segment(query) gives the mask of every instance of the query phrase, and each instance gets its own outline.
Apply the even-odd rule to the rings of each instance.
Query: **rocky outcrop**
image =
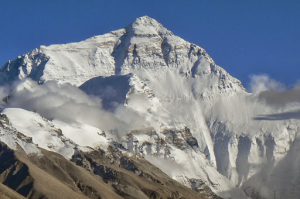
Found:
[[[72,161],[78,165],[88,170],[95,175],[100,176],[104,181],[112,186],[118,194],[125,198],[168,198],[172,199],[183,198],[217,198],[209,189],[204,192],[200,192],[198,193],[191,190],[170,179],[168,176],[141,157],[131,157],[125,156],[120,152],[118,148],[111,146],[107,153],[103,152],[102,150],[85,153],[79,151],[73,156]]]
[[[127,157],[114,151],[118,149],[110,149],[115,152],[110,154],[100,150],[87,153],[79,151],[72,157],[72,162],[57,154],[49,151],[42,150],[43,155],[38,156],[34,155],[28,156],[22,151],[13,151],[1,142],[0,149],[0,177],[1,183],[11,189],[14,194],[11,196],[9,192],[5,193],[9,199],[21,199],[23,196],[30,199],[43,198],[55,199],[62,198],[89,198],[93,199],[108,198],[168,198],[172,199],[187,198],[211,198],[204,194],[195,192],[183,186],[171,179],[165,174],[155,167],[143,159]]]

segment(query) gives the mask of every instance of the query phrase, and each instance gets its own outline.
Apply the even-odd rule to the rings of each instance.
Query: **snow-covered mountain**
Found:
[[[213,87],[217,88],[223,92],[229,92],[232,90],[241,90],[242,87],[239,81],[233,78],[225,71],[221,68],[217,66],[204,49],[195,45],[185,41],[175,35],[153,19],[148,17],[141,17],[126,28],[115,31],[99,36],[94,37],[81,42],[61,45],[42,46],[34,50],[30,53],[24,55],[13,61],[9,61],[4,67],[4,75],[3,80],[23,79],[27,77],[39,82],[54,80],[61,82],[67,82],[79,86],[91,78],[101,76],[124,75],[138,72],[144,69],[152,72],[175,71],[183,76],[190,77],[204,76],[207,80],[205,87]]]
[[[273,115],[280,116],[281,112],[294,110],[298,105],[275,107],[259,96],[247,93],[239,81],[214,62],[204,49],[177,36],[149,16],[139,18],[128,27],[79,42],[60,45],[43,46],[4,65],[0,75],[3,93],[1,96],[7,96],[3,105],[0,140],[14,150],[20,147],[28,154],[42,154],[41,148],[63,155],[67,159],[71,160],[79,151],[90,152],[100,149],[107,152],[112,146],[118,151],[129,156],[141,157],[159,168],[170,177],[198,192],[205,190],[206,185],[214,192],[223,198],[284,198],[288,192],[290,198],[298,198],[300,194],[297,188],[299,176],[297,159],[292,168],[281,162],[286,160],[293,161],[298,143],[297,138],[300,125],[296,118],[271,119]],[[283,175],[287,170],[294,179],[289,181]],[[285,181],[285,186],[281,185],[281,180]]]

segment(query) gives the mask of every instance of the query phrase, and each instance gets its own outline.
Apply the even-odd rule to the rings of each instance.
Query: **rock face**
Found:
[[[246,92],[241,83],[216,64],[203,48],[179,38],[152,18],[146,16],[140,18],[125,28],[79,42],[60,45],[43,46],[8,63],[1,69],[0,82],[3,86],[17,80],[25,80],[29,78],[43,85],[50,81],[72,84],[88,95],[101,100],[103,109],[124,122],[133,115],[138,119],[131,129],[125,128],[121,134],[115,128],[104,130],[94,124],[81,122],[75,123],[63,121],[58,118],[45,118],[40,111],[28,106],[4,109],[0,118],[0,141],[7,144],[9,148],[16,150],[20,148],[27,153],[42,156],[50,151],[53,156],[63,155],[64,168],[68,165],[84,168],[93,178],[102,177],[101,186],[109,191],[114,197],[135,198],[218,198],[210,190],[224,198],[275,198],[282,198],[291,191],[289,198],[299,198],[300,194],[296,189],[299,180],[297,155],[299,123],[296,119],[279,119],[281,109],[270,106],[256,96]],[[96,198],[103,197],[94,186],[73,178],[72,174],[66,178],[72,190],[84,197]],[[41,169],[60,179],[60,174],[53,174],[36,159],[29,159]],[[291,181],[285,180],[286,186],[282,186],[280,179],[284,179],[284,172],[295,178]],[[11,92],[6,99],[8,106],[15,93]],[[277,115],[277,121],[269,119],[275,117],[259,117],[259,115]],[[194,190],[188,190],[170,179],[169,177]],[[32,87],[26,84],[21,88],[31,92]],[[286,165],[286,161],[294,163]],[[36,190],[32,186],[29,191]]]
[[[103,151],[93,151],[92,153],[76,152],[70,161],[55,153],[41,150],[42,156],[34,156],[36,155],[27,156],[23,151],[13,151],[1,142],[0,153],[0,158],[2,162],[0,173],[2,183],[17,193],[3,189],[4,194],[9,198],[22,199],[22,195],[27,198],[53,198],[90,198],[94,199],[103,198],[168,198],[172,199],[183,198],[218,198],[208,189],[205,193],[194,192],[176,182],[163,173],[158,169],[142,159],[130,158],[114,151],[113,155],[108,155]],[[75,162],[74,165],[71,161]]]

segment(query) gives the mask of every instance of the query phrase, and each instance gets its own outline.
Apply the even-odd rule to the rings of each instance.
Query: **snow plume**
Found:
[[[7,86],[2,86],[4,87],[0,87],[0,107],[4,107],[5,105],[6,98],[9,94],[9,87]]]
[[[219,98],[212,107],[212,110],[206,111],[207,117],[212,123],[215,121],[225,121],[229,132],[238,132],[242,134],[255,135],[263,129],[267,132],[277,132],[276,129],[280,127],[286,120],[293,119],[300,120],[300,88],[297,86],[289,90],[285,85],[273,79],[266,75],[253,75],[250,82],[252,94],[237,95]],[[239,130],[243,128],[243,132]],[[271,121],[277,121],[276,123]]]
[[[198,141],[202,151],[207,147],[210,158],[211,163],[215,165],[215,158],[213,154],[212,141],[209,130],[206,123],[201,104],[201,102],[194,93],[195,91],[194,89],[195,85],[199,85],[198,79],[195,78],[191,79],[174,72],[175,71],[169,70],[171,71],[157,72],[155,75],[149,74],[145,71],[139,75],[148,80],[148,85],[153,91],[155,95],[160,101],[162,105],[157,111],[153,113],[155,115],[155,119],[158,119],[157,122],[153,121],[150,122],[155,125],[160,124],[164,127],[168,128],[172,128],[183,129],[184,127],[188,127],[193,135]]]
[[[269,104],[273,106],[282,107],[299,105],[300,101],[300,87],[295,87],[289,90],[275,91],[277,90],[271,91],[267,91],[263,92],[259,95],[260,99],[262,99],[266,101]]]
[[[300,88],[299,83],[294,86],[293,88],[289,89],[283,84],[271,78],[267,75],[252,75],[251,77],[250,88],[253,94],[258,95],[259,99],[264,101],[268,105],[275,106],[280,108],[293,105],[298,104],[300,103]]]
[[[270,78],[268,75],[253,75],[251,76],[250,77],[250,91],[254,94],[258,94],[265,91],[271,91],[269,90],[276,91],[284,90],[284,85],[279,82]]]
[[[300,178],[299,172],[300,162],[299,156],[300,142],[299,134],[300,104],[300,90],[298,86],[289,89],[283,84],[273,80],[269,76],[253,76],[251,83],[253,94],[238,95],[220,98],[212,107],[212,109],[207,117],[210,121],[212,131],[217,132],[221,132],[226,136],[220,136],[220,140],[227,136],[232,138],[230,141],[234,140],[232,135],[239,139],[237,144],[238,152],[236,164],[237,164],[238,172],[248,170],[248,179],[242,185],[243,189],[250,195],[259,195],[263,198],[299,198],[300,192],[295,186]],[[258,143],[264,143],[265,151],[265,155],[261,156],[256,153]],[[247,158],[243,160],[243,154],[249,150]],[[218,162],[225,163],[216,154]],[[247,149],[247,143],[252,143],[248,145],[250,149]],[[267,152],[270,148],[271,153]],[[238,174],[242,176],[243,172]],[[253,171],[255,174],[251,176]]]
[[[98,98],[89,96],[76,87],[69,84],[59,84],[53,81],[48,81],[40,86],[36,82],[27,79],[25,81],[17,83],[10,95],[7,106],[21,108],[38,113],[42,116],[50,120],[54,119],[69,122],[76,122],[89,124],[104,130],[116,130],[120,133],[126,133],[133,128],[138,128],[136,122],[132,122],[139,120],[137,114],[132,113],[121,106],[117,109],[118,114],[104,110],[102,107],[101,100]],[[126,120],[119,116],[127,115]]]

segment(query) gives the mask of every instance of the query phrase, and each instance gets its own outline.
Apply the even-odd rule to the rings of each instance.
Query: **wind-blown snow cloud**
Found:
[[[273,106],[284,107],[282,106],[287,106],[296,105],[300,103],[300,88],[296,88],[292,89],[283,91],[268,91],[264,92],[259,95],[260,98],[263,99],[269,104]]]
[[[300,88],[296,86],[294,88],[290,89],[282,83],[275,80],[266,75],[253,75],[251,79],[251,90],[254,94],[244,95],[235,95],[233,96],[220,98],[214,105],[211,111],[208,111],[208,118],[214,121],[214,119],[221,121],[228,121],[228,130],[245,134],[255,134],[263,129],[267,129],[271,132],[276,130],[281,124],[279,121],[283,122],[290,119],[300,120]],[[271,122],[269,121],[277,121],[275,122]],[[240,129],[243,129],[242,133]]]
[[[271,78],[267,75],[255,75],[251,76],[250,88],[253,94],[258,95],[259,99],[264,101],[268,105],[279,107],[289,106],[293,105],[298,104],[300,103],[300,89],[299,85],[296,84],[293,89],[287,89],[287,87],[283,84]]]
[[[6,106],[5,105],[5,100],[6,98],[9,94],[9,87],[5,86],[1,87],[0,88],[0,107]]]
[[[69,122],[76,122],[89,124],[104,130],[116,130],[120,133],[126,133],[133,128],[138,128],[138,124],[132,121],[138,121],[139,116],[120,106],[117,110],[118,114],[104,110],[102,107],[101,100],[98,98],[89,96],[76,87],[69,84],[59,84],[53,81],[48,81],[42,85],[39,85],[31,80],[27,80],[16,84],[9,98],[7,106],[10,107],[16,107],[25,109],[30,111],[37,112],[42,116],[50,120],[54,119]],[[119,117],[126,115],[126,120]],[[2,90],[7,90],[7,88],[2,88]]]
[[[258,94],[265,91],[277,91],[284,90],[284,85],[279,82],[270,78],[268,75],[254,75],[250,76],[250,91],[255,94]]]

